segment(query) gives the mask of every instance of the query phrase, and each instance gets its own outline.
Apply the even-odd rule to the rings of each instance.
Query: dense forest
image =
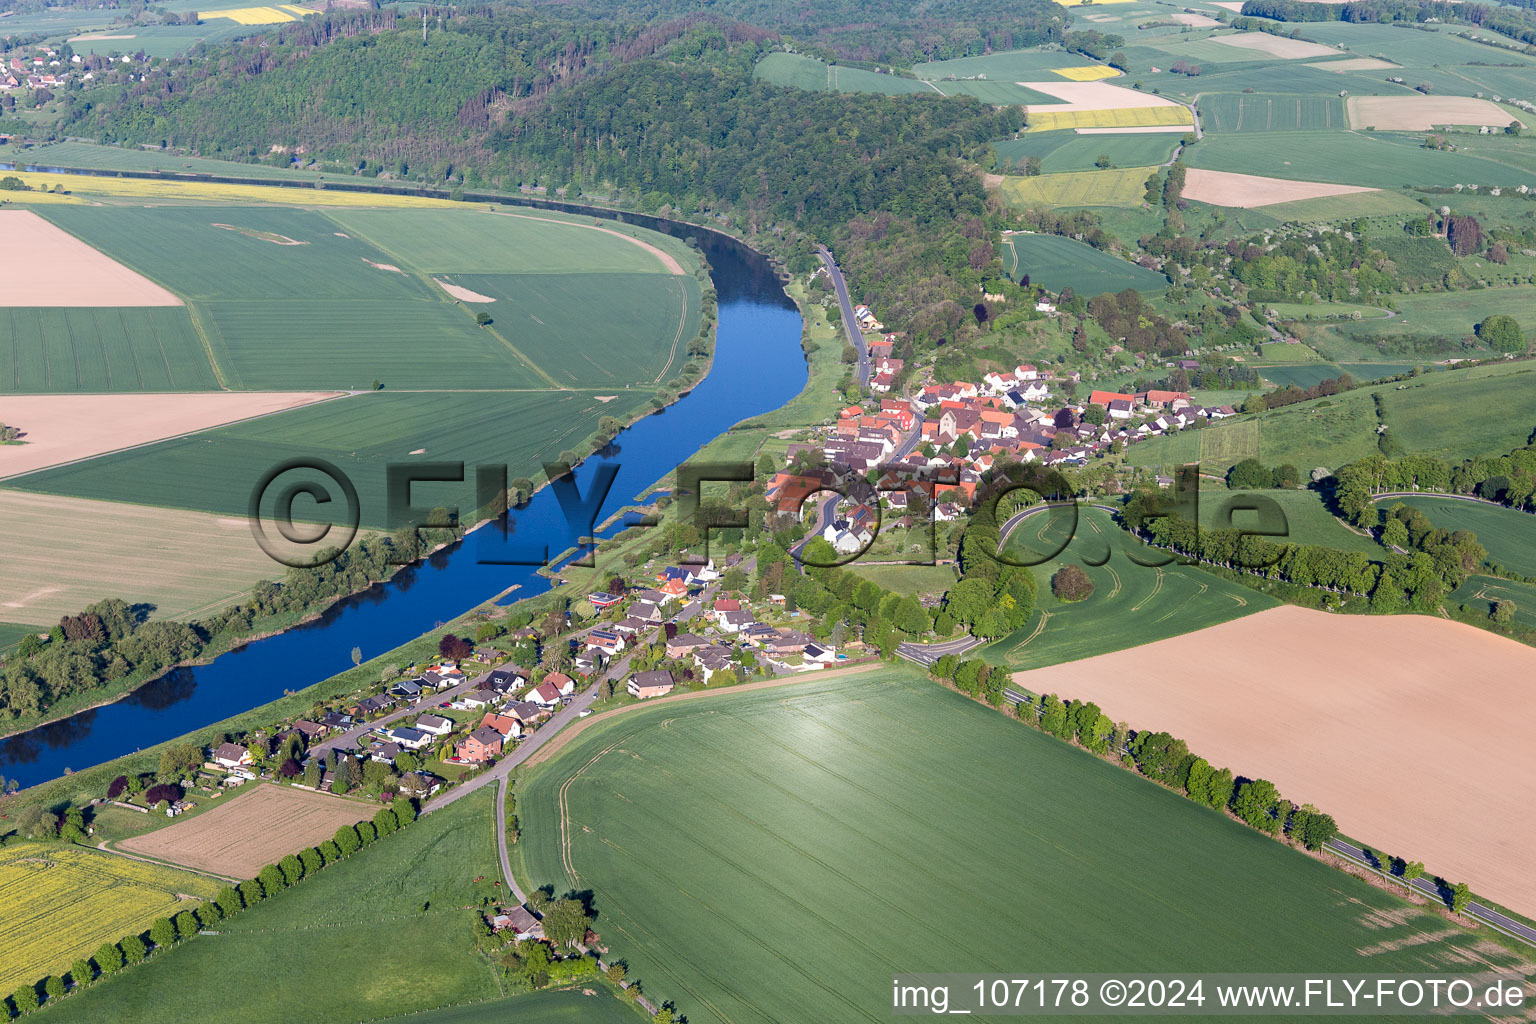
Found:
[[[813,240],[855,250],[849,276],[861,298],[912,318],[916,343],[963,340],[985,317],[972,308],[979,284],[1002,275],[995,253],[979,242],[987,213],[984,191],[970,162],[987,160],[989,142],[1019,129],[1022,115],[965,98],[818,93],[777,87],[753,79],[753,65],[781,40],[768,29],[700,14],[646,26],[551,18],[545,12],[497,8],[430,21],[424,43],[420,25],[386,10],[317,17],[274,34],[157,65],[142,81],[90,94],[72,109],[66,132],[125,145],[164,145],[211,157],[288,162],[296,157],[332,170],[465,188],[549,185],[602,194],[647,211],[709,217],[797,264],[809,264]],[[922,241],[896,250],[898,264],[861,258],[862,242],[878,235]]]

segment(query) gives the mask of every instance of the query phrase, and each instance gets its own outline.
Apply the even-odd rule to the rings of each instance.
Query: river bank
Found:
[[[186,667],[164,678],[175,685],[142,687],[111,702],[0,742],[0,771],[28,785],[40,784],[81,762],[95,763],[201,730],[209,722],[227,722],[260,702],[262,694],[301,693],[345,670],[348,650],[375,646],[381,636],[420,636],[463,610],[516,589],[521,600],[548,592],[549,584],[530,566],[508,564],[496,556],[503,535],[543,543],[549,552],[575,547],[592,526],[569,523],[547,481],[501,523],[506,529],[486,530],[484,522],[436,554],[355,595],[335,601],[316,616],[266,639],[247,642],[204,665]],[[719,231],[673,222],[669,234],[696,242],[711,268],[716,297],[715,339],[709,373],[667,407],[638,414],[613,442],[591,454],[570,474],[579,493],[589,494],[600,469],[612,485],[593,522],[603,521],[708,443],[741,421],[782,406],[802,391],[810,375],[802,348],[799,310],[783,290],[781,272],[764,256]],[[627,214],[622,218],[652,229],[669,227],[653,218]]]

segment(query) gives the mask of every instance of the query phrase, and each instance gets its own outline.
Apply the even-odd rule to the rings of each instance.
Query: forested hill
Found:
[[[992,0],[821,0],[811,3],[794,0],[715,0],[702,6],[710,12],[781,33],[808,50],[839,59],[901,66],[1031,46],[1060,39],[1066,20],[1061,6],[1046,0],[1018,0],[1002,3]],[[606,20],[634,18],[637,8],[636,0],[553,0],[547,8]],[[701,10],[699,0],[651,0],[643,5],[649,20],[681,17]]]
[[[592,19],[565,20],[548,16],[553,9],[496,9],[429,20],[426,43],[419,23],[385,10],[310,18],[304,25],[156,66],[145,79],[75,104],[66,133],[137,147],[162,144],[210,157],[287,162],[289,152],[321,162],[328,170],[349,170],[453,187],[491,186],[514,191],[521,183],[564,185],[615,196],[627,205],[722,217],[734,228],[804,263],[812,241],[837,241],[853,230],[853,221],[887,215],[881,225],[861,224],[861,238],[878,229],[925,238],[923,267],[887,268],[880,279],[863,282],[867,298],[897,300],[897,288],[922,281],[920,306],[933,306],[915,325],[919,340],[963,340],[977,326],[959,315],[980,285],[1002,275],[990,248],[979,243],[985,196],[973,168],[961,162],[985,155],[989,141],[1006,136],[1021,126],[1017,109],[998,110],[966,98],[856,94],[854,96],[779,88],[753,79],[752,66],[780,38],[762,28],[703,14],[661,23],[623,27]],[[907,314],[922,314],[909,297]]]

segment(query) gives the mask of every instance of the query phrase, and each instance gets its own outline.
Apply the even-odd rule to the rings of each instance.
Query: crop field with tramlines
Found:
[[[592,892],[602,944],[652,993],[664,993],[693,1024],[743,1024],[792,1019],[811,1006],[818,1021],[877,1021],[889,1016],[889,973],[916,962],[936,971],[1004,971],[1044,954],[1055,970],[1406,970],[1444,964],[1478,944],[1478,937],[1225,818],[930,681],[915,666],[882,667],[778,687],[659,702],[598,720],[550,760],[520,772],[516,798],[523,836],[512,849],[514,874],[526,885]],[[1179,942],[1148,942],[1145,930],[1126,923],[1166,920],[1179,918]],[[1006,898],[976,879],[1008,879]],[[1240,876],[1240,887],[1210,884]]]
[[[1198,105],[1203,127],[1211,132],[1256,132],[1330,129],[1346,127],[1343,103],[1337,96],[1278,94],[1222,94],[1202,95]]]
[[[174,307],[115,308],[0,308],[0,390],[16,392],[212,390],[219,384],[186,309]]]
[[[1007,539],[1003,554],[1018,561],[1033,563],[1055,551],[1069,535],[1072,539],[1064,551],[1033,567],[1039,592],[1036,612],[1021,629],[983,650],[985,659],[1020,670],[1055,664],[1164,639],[1271,607],[1275,602],[1267,596],[1187,566],[1163,563],[1168,556],[1135,543],[1104,511],[1085,506],[1079,510],[1075,533],[1069,513],[1042,511],[1023,519]],[[1067,562],[1083,567],[1096,586],[1091,597],[1073,604],[1059,601],[1051,594],[1050,577]],[[1144,562],[1159,563],[1150,566],[1138,564],[1129,558],[1132,551]]]
[[[1052,112],[1047,105],[1030,108],[1027,117],[1029,132],[1085,128],[1116,128],[1193,125],[1190,109],[1179,105],[1145,106],[1098,110],[1084,110]]]
[[[36,982],[48,974],[65,974],[74,958],[91,955],[102,944],[149,927],[153,920],[196,905],[180,897],[211,898],[221,884],[207,877],[66,844],[31,842],[12,838],[0,850],[0,990],[9,993],[18,985]]]
[[[1138,207],[1142,204],[1147,179],[1158,171],[1155,167],[1132,167],[1070,172],[1005,178],[1001,186],[1004,197],[1012,204],[1022,207],[1051,206],[1109,206]]]

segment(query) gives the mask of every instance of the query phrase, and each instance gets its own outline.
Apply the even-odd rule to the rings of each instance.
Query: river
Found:
[[[176,670],[120,700],[0,741],[0,774],[29,786],[163,742],[307,687],[351,667],[350,652],[355,645],[371,658],[427,631],[517,584],[516,599],[545,593],[551,584],[531,566],[485,564],[483,555],[495,556],[505,524],[520,543],[546,544],[551,558],[570,548],[587,528],[567,524],[553,488],[545,487],[524,507],[508,513],[509,523],[488,525],[384,583],[337,603],[315,621],[222,655],[207,665]],[[683,238],[695,237],[710,264],[718,299],[717,341],[712,368],[700,385],[668,408],[638,421],[576,470],[576,483],[584,498],[601,466],[612,465],[617,474],[595,522],[603,521],[736,422],[780,407],[804,389],[808,371],[800,346],[802,320],[765,257],[729,237],[679,223],[625,213],[624,220]],[[611,217],[611,212],[560,204],[513,203]]]

